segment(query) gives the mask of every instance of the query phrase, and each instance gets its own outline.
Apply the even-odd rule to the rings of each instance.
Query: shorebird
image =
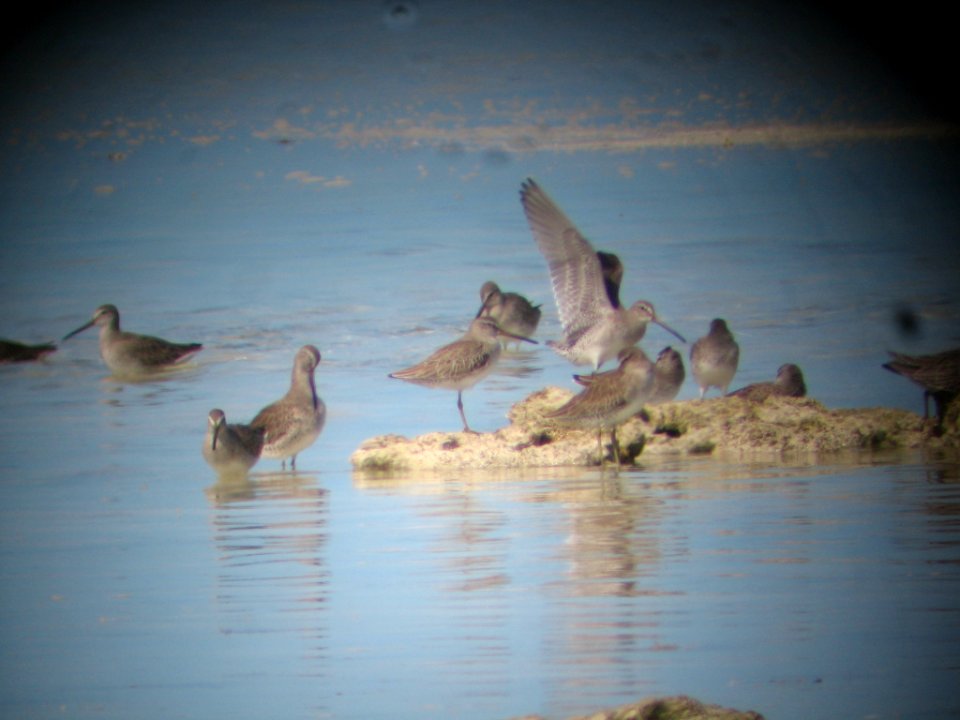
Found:
[[[783,364],[778,370],[775,382],[763,382],[752,384],[729,393],[728,397],[739,397],[753,401],[762,401],[772,396],[805,397],[806,389],[802,373],[799,367],[793,364]]]
[[[658,355],[657,361],[653,366],[653,387],[645,404],[656,405],[672,401],[679,392],[685,377],[685,371],[682,358],[679,352],[667,345]],[[605,373],[587,375],[574,375],[574,380],[579,384],[586,387],[590,385],[593,379]],[[629,348],[622,351],[618,357],[621,360],[635,348]]]
[[[668,345],[659,354],[654,367],[654,384],[648,403],[654,405],[670,402],[675,399],[685,379],[685,372],[681,354]]]
[[[644,336],[648,322],[656,323],[686,343],[682,336],[659,319],[651,303],[642,300],[625,309],[619,301],[619,287],[623,269],[618,257],[609,253],[598,253],[564,213],[532,179],[527,179],[521,186],[521,202],[535,240],[549,267],[553,290],[563,330],[563,340],[548,343],[555,351],[577,365],[591,365],[595,371],[607,361],[618,356],[620,351],[633,346]]]
[[[220,474],[228,474],[245,473],[259,460],[264,443],[264,429],[241,424],[228,424],[224,413],[220,408],[209,411],[207,431],[202,450],[203,458]]]
[[[739,358],[739,347],[725,321],[719,318],[711,320],[708,334],[698,339],[690,349],[691,370],[700,390],[700,398],[702,399],[710,387],[717,387],[725,396],[737,369]]]
[[[598,453],[601,465],[603,461],[602,438],[603,430],[609,430],[615,463],[620,465],[619,450],[616,437],[616,428],[640,411],[651,395],[654,384],[654,366],[639,347],[632,347],[621,351],[619,368],[587,376],[574,375],[575,380],[585,386],[583,390],[559,408],[544,416],[561,424],[569,424],[597,430]]]
[[[938,418],[938,427],[942,428],[947,407],[960,393],[960,347],[935,354],[919,356],[910,356],[891,352],[892,360],[883,365],[884,368],[909,379],[924,389],[924,418],[929,417],[929,398],[933,396]]]
[[[518,336],[530,338],[535,332],[541,316],[540,305],[532,305],[528,299],[519,294],[511,292],[503,293],[494,281],[486,281],[481,288],[480,293],[482,305],[476,317],[487,316],[491,317],[500,329]]]
[[[464,432],[473,433],[468,424],[463,409],[462,392],[472,387],[492,371],[501,354],[500,337],[536,344],[534,340],[502,330],[491,317],[478,317],[472,321],[467,331],[460,339],[438,349],[423,361],[409,368],[392,373],[389,377],[428,387],[454,390],[458,392],[457,405],[463,424]]]
[[[324,427],[326,415],[326,405],[316,392],[314,374],[322,356],[314,345],[305,345],[298,350],[294,358],[289,390],[283,398],[264,407],[249,423],[250,427],[264,430],[263,457],[281,460],[282,468],[286,468],[286,459],[290,458],[290,469],[295,469],[296,455],[314,443]]]
[[[175,343],[160,338],[121,331],[119,311],[114,305],[106,304],[97,308],[89,322],[64,336],[63,341],[95,325],[100,328],[99,344],[101,357],[110,370],[117,376],[136,376],[173,368],[182,363],[204,347],[200,343]]]
[[[16,341],[4,339],[0,339],[0,364],[9,363],[34,361],[40,359],[47,354],[54,352],[57,349],[55,344],[51,343],[46,343],[33,345],[21,343]]]

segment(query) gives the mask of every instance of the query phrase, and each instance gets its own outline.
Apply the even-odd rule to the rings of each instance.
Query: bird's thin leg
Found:
[[[932,393],[934,400],[937,419],[936,431],[937,435],[941,435],[945,428],[944,424],[946,417],[947,406],[949,405],[950,399],[948,394],[940,392]]]
[[[611,428],[611,441],[613,452],[614,459],[616,468],[620,466],[620,459],[618,443],[616,435],[616,428]]]
[[[458,396],[457,405],[464,427],[464,432],[467,433],[476,434],[476,432],[469,428],[464,412],[463,408],[462,397],[462,391],[458,391]]]

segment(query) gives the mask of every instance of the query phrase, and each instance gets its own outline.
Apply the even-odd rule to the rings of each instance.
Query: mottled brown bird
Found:
[[[681,354],[670,345],[659,352],[654,368],[654,383],[652,392],[648,402],[653,406],[674,400],[679,392],[685,379],[685,370]]]
[[[16,341],[4,339],[0,339],[0,364],[22,362],[28,362],[40,359],[46,355],[53,352],[57,349],[53,343],[35,344],[34,345],[21,343]]]
[[[263,449],[265,428],[254,428],[248,425],[227,423],[225,414],[219,407],[209,411],[207,431],[202,450],[203,457],[212,468],[222,475],[246,473],[258,460]]]
[[[533,305],[525,296],[512,292],[503,292],[494,281],[486,281],[481,288],[480,293],[482,305],[476,317],[487,316],[491,317],[500,329],[514,335],[528,338],[532,337],[538,326],[541,316],[540,305]]]
[[[690,352],[691,370],[700,390],[700,398],[702,399],[710,387],[716,387],[725,395],[736,372],[739,360],[739,347],[725,321],[720,318],[715,318],[711,322],[708,334],[698,339],[693,345]]]
[[[892,360],[883,365],[884,368],[909,379],[924,389],[924,418],[929,416],[929,398],[933,398],[936,406],[938,426],[942,428],[947,407],[960,393],[960,347],[935,354],[918,356],[912,356],[891,352]]]
[[[738,397],[753,401],[761,401],[773,396],[798,397],[804,397],[807,391],[802,372],[798,366],[793,364],[784,364],[778,370],[776,378],[773,382],[763,382],[752,384],[732,392],[727,396]]]
[[[291,469],[295,469],[297,455],[314,443],[324,427],[326,415],[326,405],[316,392],[314,373],[321,360],[320,352],[314,345],[305,345],[298,350],[294,358],[289,390],[283,398],[263,408],[249,423],[250,427],[264,430],[264,443],[261,456],[280,460],[284,468],[288,457]]]
[[[602,433],[606,429],[610,432],[615,462],[619,466],[619,450],[616,437],[616,428],[639,412],[648,400],[654,384],[654,366],[640,347],[632,347],[620,352],[620,365],[614,370],[574,378],[586,388],[556,410],[546,413],[545,417],[559,423],[597,430],[599,462],[603,462]]]
[[[428,387],[454,390],[458,392],[457,405],[463,424],[463,432],[473,433],[466,420],[463,408],[462,392],[472,387],[492,372],[501,354],[500,338],[505,338],[534,343],[531,339],[503,331],[491,317],[477,317],[471,323],[466,333],[460,339],[438,349],[418,364],[390,374],[389,377]]]
[[[151,336],[122,331],[120,327],[120,317],[118,309],[114,305],[106,304],[96,309],[91,320],[87,323],[64,336],[65,340],[93,326],[100,327],[99,346],[101,357],[110,370],[117,376],[139,376],[173,368],[203,349],[202,343],[177,343]]]

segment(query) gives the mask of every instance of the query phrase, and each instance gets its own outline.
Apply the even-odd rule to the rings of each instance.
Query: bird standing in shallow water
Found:
[[[487,280],[480,289],[480,296],[483,304],[475,317],[488,316],[492,318],[500,329],[518,336],[529,338],[535,333],[541,316],[540,306],[531,304],[524,296],[511,292],[502,292],[496,283]]]
[[[793,364],[783,364],[778,370],[775,382],[763,382],[752,384],[729,393],[728,397],[738,397],[753,401],[762,401],[771,396],[802,397],[806,396],[806,388],[802,372],[798,366]]]
[[[101,357],[113,374],[119,376],[140,376],[167,370],[179,365],[202,349],[202,343],[175,343],[156,337],[121,331],[119,311],[114,305],[106,304],[97,308],[89,322],[64,336],[63,341],[95,325],[100,328],[99,345]]]
[[[462,338],[438,349],[423,361],[409,368],[392,373],[389,377],[428,387],[458,390],[457,406],[463,423],[464,432],[473,433],[468,424],[463,410],[462,391],[470,388],[489,374],[493,369],[501,353],[500,337],[504,337],[536,344],[533,340],[501,330],[492,318],[481,316],[473,320]]]
[[[58,348],[52,343],[48,343],[32,345],[5,339],[0,339],[0,364],[20,362],[28,362],[40,359],[47,354],[54,352]]]
[[[641,300],[625,309],[618,300],[622,265],[615,255],[597,252],[563,212],[531,178],[521,185],[521,202],[537,245],[547,262],[563,332],[563,340],[548,344],[557,352],[577,365],[591,365],[595,371],[607,361],[618,356],[621,350],[634,346],[645,334],[647,324],[651,322],[658,324],[685,342],[681,336],[658,318],[651,303]]]
[[[575,376],[576,380],[586,388],[556,410],[547,413],[544,417],[562,424],[570,424],[597,430],[599,461],[603,463],[602,436],[603,429],[610,431],[615,464],[620,465],[619,450],[616,437],[616,428],[640,411],[649,399],[654,385],[654,366],[638,346],[621,351],[620,364],[616,369],[587,376]]]
[[[739,357],[739,348],[724,319],[716,318],[711,321],[708,334],[698,339],[690,349],[691,370],[700,390],[701,400],[710,387],[717,387],[725,396],[738,367]]]
[[[912,356],[891,352],[892,360],[882,366],[886,369],[905,377],[924,388],[924,418],[929,417],[929,398],[933,397],[935,403],[938,420],[938,427],[942,430],[947,407],[960,393],[960,347],[939,353],[920,356]]]
[[[281,459],[282,467],[286,468],[286,459],[290,458],[290,469],[295,469],[296,455],[313,444],[320,434],[325,424],[326,405],[316,392],[314,374],[322,357],[314,345],[305,345],[297,351],[294,360],[289,390],[283,398],[263,408],[249,423],[250,427],[264,430],[263,457]]]
[[[659,354],[654,367],[654,384],[648,402],[651,406],[669,402],[675,399],[685,379],[685,372],[682,357],[679,352],[667,345]]]
[[[220,409],[214,409],[209,412],[207,431],[202,450],[203,458],[220,474],[245,474],[258,460],[261,454],[264,442],[265,429],[239,424],[228,424],[224,412]]]

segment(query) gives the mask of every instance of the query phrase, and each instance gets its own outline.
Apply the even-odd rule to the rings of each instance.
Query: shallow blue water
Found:
[[[371,479],[351,474],[348,457],[363,439],[382,433],[414,434],[460,427],[453,394],[405,385],[385,377],[459,335],[479,306],[478,288],[490,278],[545,305],[540,341],[559,331],[547,274],[519,208],[519,184],[533,175],[598,246],[619,253],[627,268],[623,296],[651,299],[666,320],[692,341],[716,315],[727,318],[743,349],[736,385],[771,378],[784,361],[802,366],[812,395],[830,407],[895,406],[920,411],[920,392],[880,367],[889,349],[929,353],[957,343],[959,303],[955,141],[937,132],[868,140],[871,122],[907,127],[926,121],[841,45],[770,27],[747,7],[633,5],[626,15],[573,5],[420,3],[405,20],[378,3],[216,7],[186,16],[134,7],[108,17],[74,18],[54,43],[24,47],[25,58],[6,103],[0,202],[0,336],[35,341],[60,338],[105,302],[116,303],[127,329],[206,344],[193,369],[163,381],[124,385],[107,377],[90,330],[38,365],[0,367],[0,706],[5,717],[502,717],[537,712],[556,719],[653,694],[684,693],[779,718],[955,716],[960,641],[957,461],[917,455],[821,459],[820,465],[731,465],[709,458],[648,465],[613,478],[582,468]],[[231,420],[243,421],[286,390],[293,353],[307,342],[323,352],[317,383],[330,411],[325,431],[290,474],[263,460],[247,484],[218,484],[199,453],[209,409],[221,406]],[[547,384],[569,386],[572,368],[542,345],[506,356],[495,374],[464,396],[472,427],[493,431],[513,403]],[[819,131],[836,118],[863,132],[846,141],[751,142],[734,131],[794,122]],[[918,315],[921,333],[905,336],[893,320],[902,303]],[[719,124],[734,133],[730,142],[692,143],[698,131]],[[653,327],[642,344],[652,354],[675,339]],[[647,129],[676,131],[671,143],[643,145]],[[616,153],[610,144],[626,128],[634,145]]]
[[[152,472],[100,472],[98,479],[70,478],[75,486],[5,487],[4,531],[5,617],[4,699],[10,716],[207,716],[212,712],[241,716],[508,716],[533,709],[557,717],[650,694],[681,691],[782,717],[802,717],[829,707],[845,717],[947,716],[956,710],[958,485],[930,477],[927,465],[758,469],[733,468],[707,461],[621,474],[616,480],[590,471],[545,470],[519,474],[367,481],[337,473],[255,475],[248,486],[201,489],[202,473],[156,478]]]

